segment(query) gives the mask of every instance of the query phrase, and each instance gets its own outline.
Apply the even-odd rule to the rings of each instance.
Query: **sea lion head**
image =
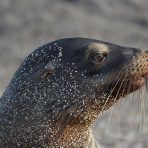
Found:
[[[72,39],[67,39],[55,41],[45,45],[37,49],[23,62],[12,81],[12,83],[18,84],[13,91],[14,95],[16,90],[22,89],[27,86],[26,92],[29,94],[35,93],[35,97],[39,95],[43,98],[42,101],[46,98],[46,102],[50,103],[49,109],[52,105],[52,101],[53,102],[59,101],[61,105],[67,103],[67,106],[71,104],[71,106],[77,106],[80,108],[86,107],[88,105],[96,106],[96,109],[100,110],[104,106],[103,110],[104,110],[110,107],[121,97],[123,97],[132,92],[140,88],[145,82],[145,78],[148,73],[148,51],[140,49],[121,46],[106,42],[91,39],[76,38]]]
[[[90,126],[104,110],[106,110],[112,106],[121,98],[135,91],[144,85],[148,74],[148,50],[144,50],[135,48],[125,47],[106,42],[91,39],[79,38],[73,38],[69,39],[64,39],[51,42],[38,48],[26,58],[17,71],[2,97],[0,104],[1,108],[1,114],[3,117],[3,131],[10,131],[9,133],[10,141],[13,139],[24,144],[24,141],[18,140],[25,135],[29,135],[30,137],[24,136],[25,141],[30,141],[38,143],[38,141],[46,145],[52,144],[50,145],[58,144],[65,145],[72,143],[68,137],[72,137],[73,141],[77,142],[80,137],[85,139],[85,133]],[[60,130],[64,130],[62,138],[65,137],[64,140],[58,137]],[[49,142],[45,143],[45,138]],[[54,144],[50,141],[56,142]]]
[[[145,82],[145,78],[148,73],[148,51],[136,48],[126,47],[121,46],[105,42],[93,40],[83,40],[85,41],[79,40],[75,41],[72,45],[71,40],[63,47],[61,47],[63,52],[60,61],[62,67],[58,73],[62,74],[62,76],[65,76],[64,80],[69,81],[71,85],[73,85],[76,89],[76,93],[73,89],[72,95],[77,94],[75,99],[79,98],[79,102],[83,101],[88,103],[93,102],[91,105],[97,104],[102,107],[103,106],[103,110],[107,109],[113,105],[119,98],[131,93],[142,87]],[[69,85],[69,89],[73,88]],[[78,94],[77,90],[80,92]],[[90,99],[83,99],[88,98]]]

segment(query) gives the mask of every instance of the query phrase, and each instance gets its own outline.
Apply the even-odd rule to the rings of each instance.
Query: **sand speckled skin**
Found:
[[[91,127],[94,122],[101,113],[109,108],[116,103],[119,98],[139,89],[144,83],[140,78],[148,74],[148,70],[147,53],[135,48],[123,47],[109,43],[91,39],[79,38],[72,38],[70,39],[64,39],[51,42],[37,49],[27,57],[18,69],[3,95],[0,102],[0,124],[1,128],[0,137],[0,145],[3,147],[63,147],[95,147],[94,140],[91,131]],[[102,52],[107,54],[104,61],[97,64],[93,57],[96,52]],[[124,89],[128,87],[130,81],[133,85],[129,87],[128,92]],[[121,82],[125,84],[121,86]]]

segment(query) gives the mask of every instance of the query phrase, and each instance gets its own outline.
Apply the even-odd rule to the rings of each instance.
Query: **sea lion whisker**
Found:
[[[103,112],[106,105],[110,98],[110,97],[115,89],[117,85],[120,80],[119,78],[118,81],[114,84],[113,88],[112,88],[110,93],[106,99],[105,104],[104,104],[100,113],[102,113]]]
[[[111,119],[114,107],[112,106],[110,110],[109,116],[107,122],[107,128],[106,126],[104,137],[101,143],[104,143],[106,139],[107,135],[109,131],[109,126]]]
[[[106,127],[105,135],[106,135],[107,135],[109,128],[108,130],[111,119],[114,107],[112,107],[110,112],[109,117],[107,124],[107,129]],[[121,88],[124,84],[125,83],[123,83],[126,78],[126,76],[125,76],[121,83],[119,87],[119,89],[115,98],[113,102],[115,103],[116,101]],[[122,94],[125,89],[123,89],[122,93],[120,94]],[[105,136],[103,141],[104,143],[105,137],[107,136]]]
[[[146,95],[145,94],[145,87],[143,87],[139,90],[138,94],[139,92],[139,101],[140,101],[139,106],[139,110],[140,114],[139,112],[140,119],[139,126],[141,129],[143,122],[144,124],[145,116],[145,108],[144,110],[145,106],[144,103]],[[145,96],[145,97],[144,98],[144,96]]]
[[[120,85],[119,88],[115,97],[113,101],[113,103],[115,103],[118,97],[119,93],[122,87],[122,85],[124,84],[123,82],[124,82],[125,79],[126,79],[126,76],[124,77],[123,80],[122,80]],[[109,119],[108,118],[107,127],[105,132],[105,135],[107,135],[108,132],[109,124],[110,124],[111,116],[112,116],[112,112],[113,112],[114,107],[112,107],[110,112]],[[106,139],[104,138],[104,139]],[[104,140],[103,141],[104,142]],[[105,136],[106,137],[106,136]]]
[[[118,113],[117,112],[118,116],[118,137],[121,138],[121,106],[122,108],[121,102],[122,104],[121,99],[119,102]]]

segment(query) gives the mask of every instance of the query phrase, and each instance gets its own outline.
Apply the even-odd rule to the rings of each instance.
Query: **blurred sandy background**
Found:
[[[122,45],[144,48],[148,48],[148,0],[27,0],[0,0],[0,96],[2,94],[19,65],[26,56],[35,48],[45,43],[56,39],[68,37],[83,37],[94,38],[111,42]],[[109,116],[112,111],[109,111],[99,118],[94,128],[96,138],[100,141],[102,148],[148,148],[148,106],[146,101],[140,101],[138,96],[136,95],[127,99],[114,108],[110,121]]]

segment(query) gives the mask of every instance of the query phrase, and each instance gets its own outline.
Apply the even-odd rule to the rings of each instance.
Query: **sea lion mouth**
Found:
[[[128,77],[130,78],[124,80],[120,80],[116,82],[110,84],[110,88],[109,86],[112,96],[113,98],[113,96],[117,98],[120,97],[124,97],[129,94],[140,89],[141,87],[142,89],[142,86],[146,85],[147,87],[147,82],[146,77],[142,76],[136,78],[132,78]]]
[[[130,84],[133,89],[136,90],[142,87],[146,82],[146,81],[145,77],[138,77],[140,78],[133,79],[131,80],[131,84]]]

